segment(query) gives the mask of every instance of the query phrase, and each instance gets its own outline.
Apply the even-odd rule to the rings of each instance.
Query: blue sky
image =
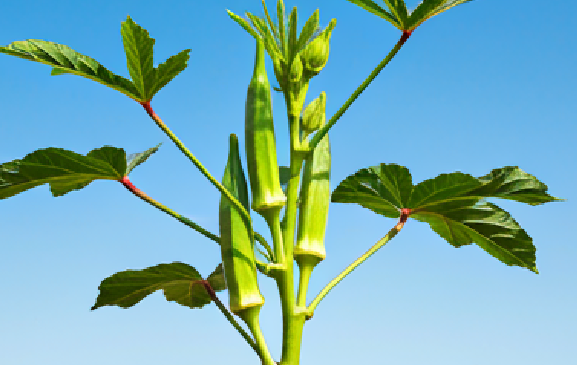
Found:
[[[409,167],[415,183],[454,170],[481,176],[498,167],[516,165],[547,183],[552,194],[568,201],[533,207],[513,202],[498,202],[525,228],[537,247],[538,276],[522,268],[505,266],[474,245],[455,249],[420,222],[410,220],[400,234],[334,289],[320,304],[313,319],[305,325],[301,363],[428,365],[575,364],[577,335],[577,250],[571,222],[575,220],[577,107],[575,86],[577,82],[576,4],[566,0],[548,4],[534,0],[476,0],[437,16],[418,28],[396,57],[330,131],[332,147],[332,188],[358,169],[380,163],[396,163]],[[118,183],[98,180],[85,189],[54,199],[45,185],[0,202],[0,344],[2,365],[132,364],[187,363],[196,364],[256,364],[259,360],[213,304],[196,311],[166,301],[159,291],[128,310],[110,306],[91,311],[101,281],[116,272],[176,261],[187,262],[207,276],[221,260],[218,245],[131,195]],[[114,72],[128,77],[119,26],[128,14],[156,39],[155,58],[157,63],[186,48],[192,49],[189,67],[152,100],[153,108],[217,179],[221,177],[227,154],[228,132],[243,136],[244,100],[254,61],[254,41],[224,11],[262,13],[261,1],[146,1],[1,1],[0,45],[29,38],[59,42],[94,58]],[[101,85],[76,76],[51,77],[49,67],[0,54],[0,105],[2,109],[0,163],[20,158],[37,149],[53,146],[83,153],[106,144],[134,153],[164,142],[159,151],[130,175],[134,184],[155,199],[217,233],[219,194],[131,99]],[[401,33],[389,24],[346,1],[300,0],[286,2],[287,9],[298,6],[300,26],[319,7],[322,27],[336,17],[328,66],[311,81],[307,102],[324,90],[327,94],[327,115],[332,115],[394,45]],[[326,236],[327,258],[312,273],[309,300],[331,279],[384,235],[396,223],[353,204],[332,204]],[[260,319],[274,358],[279,360],[281,320],[276,285],[262,276],[259,283],[266,300]],[[279,164],[288,163],[286,114],[281,94],[273,95]],[[265,233],[264,220],[255,215],[256,229]],[[409,9],[419,2],[408,0]]]

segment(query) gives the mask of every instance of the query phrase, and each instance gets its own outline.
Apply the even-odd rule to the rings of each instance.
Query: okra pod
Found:
[[[256,41],[256,55],[253,75],[247,91],[245,114],[245,142],[247,161],[247,166],[251,189],[252,201],[252,209],[262,214],[269,209],[274,208],[280,209],[286,203],[286,197],[283,192],[280,185],[273,120],[271,94],[270,87],[265,66],[265,48],[261,39]]]
[[[248,313],[248,308],[261,307],[264,303],[264,299],[260,292],[257,281],[256,262],[254,252],[254,242],[251,238],[252,226],[233,204],[223,195],[220,200],[219,213],[219,222],[221,251],[224,268],[225,279],[228,289],[230,310],[244,319],[243,314]],[[249,210],[248,189],[239,153],[237,136],[231,133],[230,140],[229,155],[222,182],[223,186]]]

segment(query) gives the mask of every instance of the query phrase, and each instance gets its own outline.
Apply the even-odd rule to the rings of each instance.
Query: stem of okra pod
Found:
[[[349,98],[325,125],[319,129],[310,142],[309,145],[310,150],[312,151],[329,130],[345,112],[348,108],[375,78],[380,72],[393,58],[411,35],[412,31],[404,31],[401,37],[393,49],[389,53],[377,66],[366,79],[353,93]]]
[[[243,310],[251,312],[251,315],[241,316],[247,325],[254,337],[257,349],[257,352],[262,361],[262,365],[275,365],[276,363],[273,359],[271,355],[260,327],[258,314],[262,308],[260,306],[251,307],[249,308]]]
[[[209,295],[214,302],[227,319],[253,349],[259,355],[259,349],[254,340],[250,336],[240,325],[234,318],[234,317],[216,295],[215,291],[212,288],[206,280],[202,282]]]
[[[356,260],[324,287],[307,308],[307,319],[310,319],[314,313],[315,308],[334,286],[336,286],[340,281],[354,270],[358,266],[382,247],[402,229],[411,212],[409,209],[402,209],[399,221],[387,234],[387,235],[378,241],[364,254]]]
[[[191,161],[210,182],[241,212],[247,222],[252,226],[251,222],[250,215],[242,204],[217,180],[216,180],[200,162],[184,145],[163,122],[153,110],[150,105],[150,102],[141,102],[141,104],[148,114],[163,131]]]
[[[262,212],[261,215],[263,216],[267,223],[273,239],[274,259],[274,263],[279,264],[285,263],[284,257],[285,257],[283,244],[283,240],[280,225],[280,211],[282,207],[275,207]]]

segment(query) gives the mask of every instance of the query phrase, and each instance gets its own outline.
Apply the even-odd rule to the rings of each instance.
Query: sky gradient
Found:
[[[455,249],[422,223],[410,219],[401,233],[329,293],[304,329],[301,364],[487,365],[573,365],[577,356],[577,248],[571,226],[576,219],[577,86],[576,2],[562,0],[549,5],[537,0],[475,0],[433,18],[418,28],[400,52],[330,131],[332,154],[331,188],[358,169],[381,163],[396,163],[410,168],[414,183],[457,170],[479,177],[498,167],[516,165],[549,185],[549,193],[568,201],[533,207],[510,201],[494,201],[510,213],[535,241],[539,274],[500,263],[475,245]],[[166,301],[158,291],[132,308],[106,307],[91,311],[101,281],[116,272],[178,261],[188,263],[207,276],[221,260],[219,246],[140,200],[113,181],[96,181],[86,188],[55,199],[46,184],[0,202],[0,365],[191,364],[258,364],[258,358],[213,304],[194,310]],[[59,42],[94,58],[113,72],[128,77],[119,23],[129,15],[155,38],[155,65],[185,48],[192,49],[188,68],[152,99],[154,110],[215,177],[221,179],[227,157],[228,133],[237,133],[244,156],[244,103],[254,61],[255,41],[226,15],[226,8],[240,15],[247,11],[263,16],[260,0],[159,1],[22,1],[0,1],[0,45],[31,38]],[[131,181],[146,194],[218,234],[218,193],[135,102],[116,91],[77,76],[51,77],[47,66],[0,54],[0,163],[18,159],[39,148],[58,147],[81,153],[106,145],[124,148],[128,154],[143,151],[164,141],[159,151],[131,174]],[[300,25],[319,7],[321,27],[336,17],[327,67],[310,82],[307,102],[327,92],[327,117],[331,117],[395,44],[401,32],[385,21],[344,0],[297,0],[284,2],[288,10],[297,5]],[[326,237],[327,258],[314,270],[309,289],[309,301],[336,275],[388,232],[395,222],[354,204],[331,204]],[[281,316],[276,286],[270,278],[258,276],[265,301],[260,320],[274,359],[280,360]],[[288,165],[288,134],[283,96],[274,92],[273,101],[279,165]],[[266,232],[265,220],[253,213],[256,231]],[[268,57],[269,80],[276,85]],[[411,10],[419,1],[407,0]],[[226,291],[219,298],[228,303]]]

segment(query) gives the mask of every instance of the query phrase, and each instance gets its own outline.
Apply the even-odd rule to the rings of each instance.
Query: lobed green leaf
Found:
[[[23,159],[13,161],[0,165],[0,199],[4,199],[18,194],[34,187],[49,183],[52,194],[56,197],[61,196],[73,190],[78,190],[86,186],[96,179],[115,180],[121,179],[124,175],[126,170],[126,159],[124,150],[117,148],[106,146],[90,152],[85,156],[59,148],[52,147],[38,150],[27,155]]]
[[[5,47],[0,47],[0,52],[21,58],[53,66],[52,75],[73,74],[81,76],[95,81],[119,91],[133,99],[138,100],[142,99],[138,90],[131,81],[121,76],[116,75],[107,69],[95,60],[89,57],[79,53],[67,46],[51,42],[40,40],[29,39],[24,41],[17,41],[12,43]]]
[[[116,273],[102,281],[99,287],[100,291],[92,310],[105,306],[111,306],[115,305],[124,308],[132,307],[147,296],[158,290],[162,289],[166,299],[191,308],[199,308],[210,303],[211,299],[204,286],[202,277],[194,267],[180,262],[175,262],[168,264],[161,264],[141,270],[128,270]],[[214,283],[216,288],[223,290],[218,266],[210,281]]]
[[[356,203],[386,217],[393,218],[399,217],[402,208],[409,208],[411,217],[429,224],[433,230],[455,247],[475,243],[489,253],[506,264],[524,267],[536,272],[535,263],[535,249],[530,238],[510,215],[496,205],[485,202],[485,198],[495,197],[513,200],[533,205],[560,200],[547,194],[547,186],[531,175],[516,167],[506,167],[494,170],[487,175],[478,178],[459,172],[443,174],[413,186],[408,169],[394,164],[383,164],[366,169],[363,169],[343,180],[332,194],[332,202]]]

